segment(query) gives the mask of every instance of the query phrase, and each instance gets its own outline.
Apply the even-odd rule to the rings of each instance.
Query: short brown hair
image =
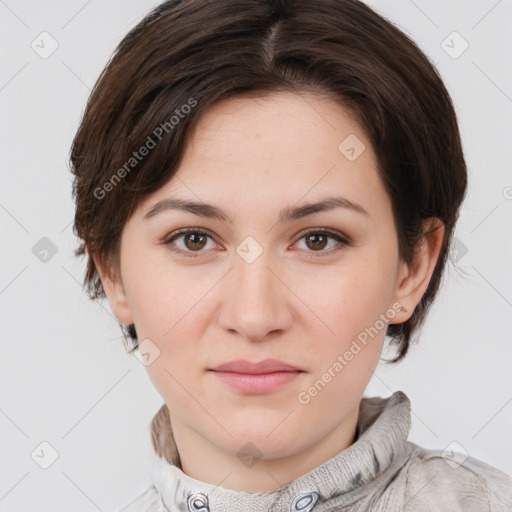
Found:
[[[392,23],[358,0],[173,0],[160,4],[124,37],[95,84],[71,148],[70,161],[74,175],[73,194],[76,199],[74,232],[82,241],[74,255],[88,255],[84,285],[91,299],[106,296],[92,254],[113,277],[118,272],[121,231],[145,195],[162,187],[176,172],[187,142],[202,113],[221,99],[241,94],[256,96],[278,91],[321,92],[349,109],[367,133],[375,151],[380,176],[392,202],[401,260],[410,264],[425,234],[422,221],[435,216],[446,225],[438,260],[427,289],[411,317],[401,324],[389,324],[386,333],[398,347],[394,363],[406,355],[412,335],[422,323],[440,285],[453,230],[467,187],[467,172],[454,107],[439,73],[418,46]],[[135,151],[145,144],[159,126],[163,136],[145,157],[127,166]],[[123,335],[131,340],[133,352],[138,345],[134,324],[123,327]],[[185,105],[193,105],[184,116]]]

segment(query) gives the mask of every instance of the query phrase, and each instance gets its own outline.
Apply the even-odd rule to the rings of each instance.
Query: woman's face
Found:
[[[182,432],[187,429],[233,455],[250,442],[264,458],[286,457],[311,447],[350,420],[356,421],[359,402],[380,356],[387,323],[401,323],[411,315],[399,311],[398,301],[413,308],[399,285],[404,273],[398,257],[397,239],[390,201],[377,174],[375,154],[360,126],[336,102],[311,94],[278,93],[258,99],[236,97],[219,102],[202,117],[175,177],[146,199],[124,228],[121,243],[121,287],[107,295],[118,320],[135,325],[149,376],[169,408],[173,425]],[[250,377],[211,371],[220,365],[235,360],[257,361],[277,359],[301,370],[294,373]],[[158,212],[149,213],[159,203]]]

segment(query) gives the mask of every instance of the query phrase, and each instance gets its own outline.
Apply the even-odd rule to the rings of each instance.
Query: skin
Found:
[[[213,106],[201,119],[176,175],[160,189],[147,197],[122,231],[120,272],[112,279],[96,260],[112,312],[121,323],[134,323],[140,340],[149,338],[161,353],[146,369],[151,380],[167,404],[183,471],[193,478],[228,489],[256,492],[273,490],[301,476],[349,446],[354,440],[360,400],[382,353],[385,329],[381,329],[306,405],[297,399],[300,393],[308,390],[350,347],[357,335],[385,314],[390,324],[406,322],[426,289],[439,254],[445,226],[436,218],[438,229],[425,240],[415,261],[409,266],[399,260],[397,236],[389,198],[376,171],[376,158],[365,132],[341,105],[317,94],[278,92],[261,98],[231,97]],[[256,361],[268,358],[279,358],[303,370],[295,379],[267,394],[245,394],[226,385],[208,368],[238,358]],[[217,205],[233,217],[234,223],[200,217],[189,212],[168,210],[145,221],[142,216],[157,202],[170,196]],[[279,210],[336,195],[358,203],[368,211],[368,216],[341,207],[284,223],[278,223]],[[352,162],[337,147],[351,133],[364,142],[366,149]],[[262,253],[250,264],[235,251],[248,235],[262,248]],[[209,229],[213,236],[204,239],[181,235],[169,245],[163,244],[179,228]],[[249,442],[259,450],[256,463],[248,468],[236,453]],[[328,227],[351,241],[346,247],[318,232]],[[171,252],[170,246],[200,255],[194,258]],[[308,243],[305,230],[316,230],[317,237]],[[408,312],[393,310],[397,300]],[[391,319],[386,312],[392,309],[396,314]]]

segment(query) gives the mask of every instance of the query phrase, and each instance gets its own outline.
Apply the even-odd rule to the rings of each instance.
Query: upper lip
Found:
[[[240,360],[233,360],[219,365],[212,369],[213,371],[224,372],[230,372],[248,374],[262,374],[274,372],[285,371],[289,372],[294,371],[301,371],[300,369],[283,361],[275,359],[267,359],[257,362],[253,362],[246,360],[238,359]]]

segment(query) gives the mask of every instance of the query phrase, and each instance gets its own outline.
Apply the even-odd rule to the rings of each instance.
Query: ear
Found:
[[[107,297],[111,310],[118,321],[124,324],[130,324],[134,323],[134,319],[129,307],[127,297],[124,286],[121,279],[120,272],[114,269],[109,272],[108,273],[103,263],[95,256],[92,257],[94,261],[102,282],[103,288]]]
[[[427,288],[438,259],[444,235],[445,227],[442,221],[437,218],[433,217],[425,220],[423,229],[425,234],[416,256],[409,265],[401,261],[400,265],[394,299],[404,306],[409,311],[405,312],[399,312],[395,321],[392,320],[388,323],[402,323],[412,316],[414,309],[420,301]]]

